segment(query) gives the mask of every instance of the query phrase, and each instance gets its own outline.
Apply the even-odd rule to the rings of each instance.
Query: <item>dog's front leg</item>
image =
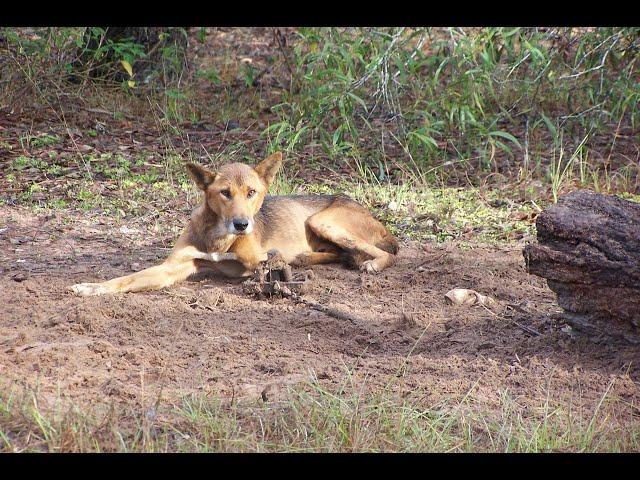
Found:
[[[237,260],[237,257],[235,253],[228,252],[224,253],[219,253],[215,252],[211,253],[199,252],[194,254],[192,258],[197,259],[201,259],[213,262],[218,262],[232,260]]]
[[[136,292],[163,288],[185,279],[190,275],[195,273],[199,269],[193,260],[200,259],[215,262],[238,259],[234,253],[203,252],[191,246],[175,250],[163,264],[149,268],[133,274],[98,283],[82,283],[71,286],[70,290],[81,296],[90,296],[117,293]]]
[[[237,261],[242,264],[245,269],[243,276],[250,275],[257,269],[260,263],[266,261],[268,258],[268,254],[263,252],[260,244],[255,237],[251,235],[252,236],[245,236],[237,240],[232,247]]]
[[[179,262],[167,260],[163,264],[148,268],[133,274],[98,283],[83,283],[74,285],[68,288],[75,293],[82,296],[90,296],[114,293],[119,293],[136,292],[150,290],[155,290],[166,287],[183,280],[198,270],[193,260],[183,261]]]

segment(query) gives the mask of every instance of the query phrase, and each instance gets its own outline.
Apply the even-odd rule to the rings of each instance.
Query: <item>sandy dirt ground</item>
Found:
[[[238,399],[275,398],[285,385],[297,385],[313,379],[329,387],[344,382],[346,371],[373,390],[390,384],[405,397],[419,396],[428,403],[461,398],[473,388],[474,396],[489,407],[499,408],[500,397],[505,391],[521,405],[539,405],[542,398],[592,409],[608,388],[637,417],[640,400],[640,351],[637,347],[587,339],[570,331],[553,316],[560,311],[544,280],[526,274],[520,244],[502,248],[477,245],[403,243],[397,265],[374,277],[336,265],[314,266],[316,277],[307,297],[328,306],[357,315],[362,321],[356,324],[327,315],[287,299],[256,300],[243,293],[241,282],[212,278],[186,282],[160,291],[86,298],[76,297],[65,289],[73,283],[106,279],[156,264],[165,257],[176,234],[157,234],[147,221],[123,229],[104,216],[35,215],[23,207],[0,207],[0,388],[28,387],[51,399],[63,398],[82,405],[111,403],[139,407],[161,400],[176,403],[183,395],[196,394]],[[497,300],[494,308],[450,306],[443,295],[455,287],[472,288]]]

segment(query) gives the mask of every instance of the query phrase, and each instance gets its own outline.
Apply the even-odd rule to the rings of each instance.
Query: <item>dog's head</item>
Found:
[[[204,191],[206,204],[223,222],[229,234],[238,235],[250,234],[253,230],[254,224],[254,217],[261,207],[269,187],[282,163],[282,153],[278,152],[269,156],[253,168],[251,166],[239,163],[234,163],[223,166],[216,174],[197,164],[189,163],[187,167],[191,176],[199,189]]]

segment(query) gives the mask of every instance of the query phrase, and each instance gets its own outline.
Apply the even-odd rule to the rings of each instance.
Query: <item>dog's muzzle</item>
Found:
[[[229,233],[236,235],[245,235],[251,233],[253,229],[253,221],[249,219],[241,218],[236,218],[230,222],[228,227]]]

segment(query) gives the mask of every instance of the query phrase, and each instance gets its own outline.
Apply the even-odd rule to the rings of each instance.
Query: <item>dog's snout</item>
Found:
[[[233,219],[233,224],[236,230],[241,231],[242,231],[246,230],[250,222],[246,219]]]
[[[233,218],[228,224],[228,233],[234,235],[246,235],[251,233],[253,229],[253,223],[252,219],[248,218],[243,218]]]

